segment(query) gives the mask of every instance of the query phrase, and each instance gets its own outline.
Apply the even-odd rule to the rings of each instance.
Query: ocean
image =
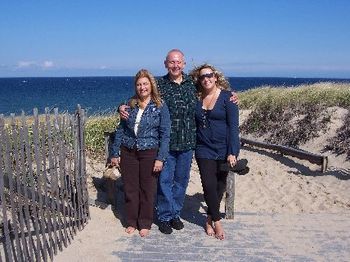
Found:
[[[56,107],[62,112],[74,112],[78,103],[85,109],[88,115],[103,114],[113,112],[120,103],[134,94],[134,88],[133,77],[54,77],[10,78],[0,78],[0,114],[7,116],[14,112],[18,116],[23,110],[26,115],[31,115],[33,108],[37,108],[42,114],[47,106],[51,110]],[[310,84],[320,82],[343,82],[350,83],[350,79],[305,78],[286,78],[264,77],[230,77],[229,81],[233,90],[238,91],[242,91],[267,85],[274,86],[281,86],[290,87],[302,84]]]

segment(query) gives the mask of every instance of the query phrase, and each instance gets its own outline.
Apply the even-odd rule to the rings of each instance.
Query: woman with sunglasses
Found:
[[[196,84],[199,98],[196,109],[195,115],[197,131],[197,143],[195,153],[196,160],[199,168],[205,201],[207,205],[207,219],[205,227],[207,235],[223,240],[225,236],[223,228],[220,221],[221,217],[219,209],[223,194],[226,188],[226,179],[228,172],[220,170],[220,166],[226,162],[232,167],[236,165],[240,147],[239,142],[239,113],[237,104],[230,102],[231,93],[229,82],[225,79],[224,75],[209,64],[204,64],[191,70],[191,74]]]

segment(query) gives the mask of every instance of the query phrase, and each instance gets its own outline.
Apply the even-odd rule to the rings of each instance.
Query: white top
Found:
[[[135,135],[137,135],[138,129],[142,115],[144,111],[144,109],[139,108],[136,118],[134,129]]]

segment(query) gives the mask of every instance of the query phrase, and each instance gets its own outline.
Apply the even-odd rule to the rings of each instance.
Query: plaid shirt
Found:
[[[196,142],[196,135],[195,112],[197,100],[196,95],[196,88],[190,76],[183,74],[183,80],[180,85],[174,82],[166,75],[158,79],[158,88],[162,98],[168,106],[171,120],[171,126],[170,143],[169,147],[171,151],[182,151],[194,149]]]

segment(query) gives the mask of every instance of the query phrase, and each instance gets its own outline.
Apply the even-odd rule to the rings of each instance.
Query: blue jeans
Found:
[[[193,150],[186,151],[170,151],[161,173],[158,180],[157,201],[157,212],[158,220],[162,222],[171,220],[180,216],[181,209],[182,209],[189,180],[192,160],[193,154]]]

